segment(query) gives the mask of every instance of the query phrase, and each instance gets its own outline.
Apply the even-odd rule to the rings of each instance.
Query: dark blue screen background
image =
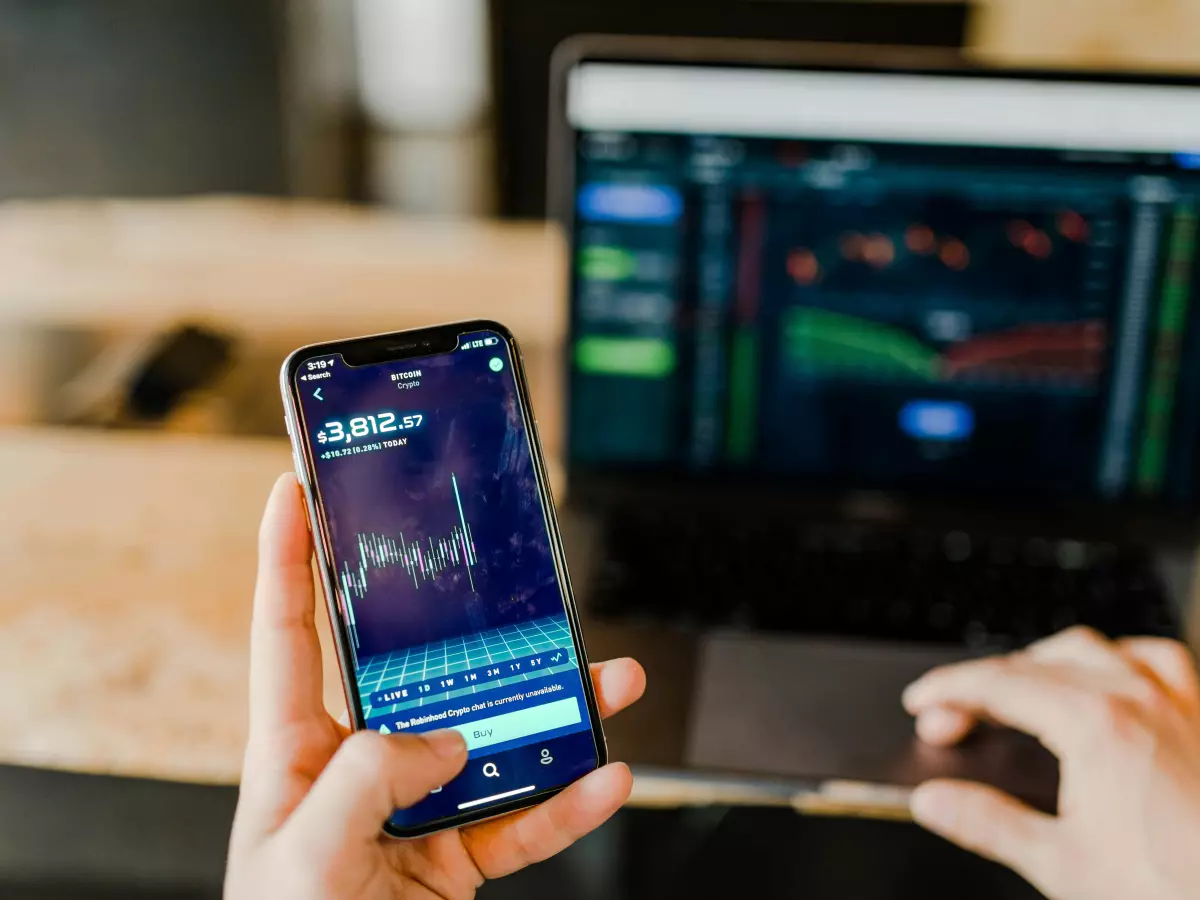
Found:
[[[319,487],[339,565],[359,559],[358,534],[404,535],[410,545],[449,535],[461,521],[451,479],[456,478],[465,518],[474,539],[477,566],[452,566],[415,586],[412,575],[399,565],[369,570],[367,596],[354,602],[360,660],[395,649],[562,613],[563,606],[506,343],[395,363],[352,368],[337,362],[330,378],[301,383],[301,398],[316,460]],[[406,436],[408,445],[330,459],[321,458],[329,445],[320,445],[313,437],[327,421],[383,412],[423,415],[421,427],[389,436]],[[421,378],[392,381],[392,375],[420,370]],[[491,371],[488,362],[498,356],[505,364],[499,373]],[[417,389],[399,390],[398,384],[420,381]],[[380,439],[373,435],[360,441],[364,446]],[[312,395],[319,386],[323,401]]]

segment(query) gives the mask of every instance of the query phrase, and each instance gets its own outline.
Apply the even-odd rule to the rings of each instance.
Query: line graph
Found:
[[[982,335],[950,347],[942,356],[944,373],[949,379],[974,370],[997,369],[1016,373],[1032,371],[1067,374],[1090,380],[1100,372],[1107,343],[1105,326],[1101,321],[1089,320],[1078,322],[1052,323],[1019,326],[1002,332]]]
[[[361,532],[356,535],[357,554],[352,560],[342,560],[339,573],[351,633],[357,648],[358,641],[354,599],[363,600],[368,594],[370,572],[399,566],[411,577],[415,589],[420,589],[421,583],[434,580],[443,572],[453,567],[461,567],[466,571],[472,594],[475,590],[473,569],[478,563],[473,536],[464,514],[456,476],[452,473],[451,482],[459,522],[444,535],[408,539],[402,531],[392,535],[374,532]]]
[[[900,327],[811,307],[794,307],[785,314],[783,331],[784,355],[795,368],[871,372],[893,378],[913,378],[925,381],[947,381],[983,378],[1028,381],[1048,379],[1071,382],[1083,386],[1093,386],[1101,371],[1107,346],[1106,326],[1102,320],[1024,324],[1000,331],[973,336],[939,350]]]

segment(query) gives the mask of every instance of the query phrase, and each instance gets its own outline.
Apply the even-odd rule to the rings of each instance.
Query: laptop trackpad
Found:
[[[1005,729],[982,729],[957,748],[944,749],[927,746],[914,738],[913,721],[900,705],[900,693],[908,683],[933,666],[968,656],[936,649],[739,635],[710,637],[702,648],[687,750],[688,765],[703,769],[785,777],[815,782],[842,780],[911,787],[933,776],[967,778],[994,784],[1045,810],[1053,810],[1057,791],[1057,761],[1033,739]]]

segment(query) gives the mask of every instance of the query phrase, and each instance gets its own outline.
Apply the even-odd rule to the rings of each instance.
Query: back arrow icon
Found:
[[[322,388],[317,388],[313,394],[314,398],[320,401],[323,401],[323,397],[321,395]]]

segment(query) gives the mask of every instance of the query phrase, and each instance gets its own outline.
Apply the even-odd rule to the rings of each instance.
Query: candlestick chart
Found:
[[[456,476],[452,474],[451,482],[458,522],[442,534],[424,536],[398,531],[393,534],[377,532],[360,532],[355,535],[356,553],[353,558],[341,560],[339,576],[345,601],[351,633],[357,646],[357,623],[354,607],[354,600],[362,600],[369,594],[371,573],[398,567],[410,576],[414,589],[420,589],[422,583],[434,581],[448,569],[459,568],[466,573],[471,592],[475,592],[473,568],[478,565],[475,543],[463,509]]]

